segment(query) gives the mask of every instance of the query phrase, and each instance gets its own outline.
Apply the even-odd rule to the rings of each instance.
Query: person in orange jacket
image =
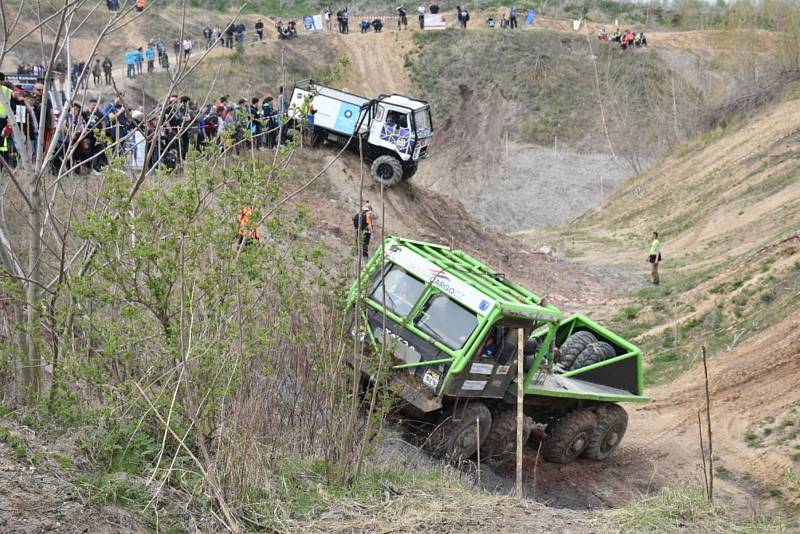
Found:
[[[238,239],[238,245],[241,246],[250,244],[260,239],[260,234],[258,228],[250,224],[250,217],[253,211],[251,207],[245,207],[237,215],[240,225],[240,229]]]

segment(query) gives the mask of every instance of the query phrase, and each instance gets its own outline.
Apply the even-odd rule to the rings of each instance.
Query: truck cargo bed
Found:
[[[634,395],[628,391],[586,381],[554,374],[544,373],[538,373],[526,389],[526,394],[549,396],[560,397],[558,396],[571,397],[580,396],[580,398],[611,401],[647,402],[647,397]]]

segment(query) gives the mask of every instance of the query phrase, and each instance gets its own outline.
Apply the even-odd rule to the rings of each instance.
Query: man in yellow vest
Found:
[[[5,75],[0,71],[0,89],[6,98],[0,98],[0,155],[6,162],[10,163],[12,140],[10,130],[10,125],[8,122],[8,113],[3,102],[6,101],[10,103],[13,94],[11,89],[5,85]]]
[[[649,252],[648,261],[651,265],[652,280],[654,285],[659,285],[660,281],[659,282],[658,266],[661,260],[661,250],[660,243],[657,232],[653,232],[653,240]]]

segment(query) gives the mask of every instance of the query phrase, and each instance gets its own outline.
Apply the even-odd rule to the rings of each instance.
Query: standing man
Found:
[[[133,49],[126,52],[124,57],[127,68],[127,77],[130,79],[134,79],[136,76],[136,53]]]
[[[353,218],[353,222],[356,233],[357,241],[360,247],[362,255],[365,259],[369,257],[369,244],[373,228],[373,213],[369,201],[365,200],[361,209]]]
[[[99,57],[92,68],[93,82],[95,87],[99,86],[101,82],[101,65]]]
[[[652,282],[655,286],[660,284],[658,269],[658,266],[661,260],[661,250],[660,243],[657,232],[653,232],[653,240],[649,252],[648,261],[651,265]]]
[[[187,62],[191,54],[193,47],[193,43],[192,39],[187,37],[183,42],[184,58]]]
[[[419,25],[420,30],[424,30],[425,5],[420,4],[417,9],[418,13]]]
[[[136,51],[135,62],[136,60],[136,74],[142,74],[144,61],[144,53],[142,47],[138,47]]]
[[[156,51],[153,44],[149,43],[146,50],[147,70],[148,74],[153,73],[154,71],[154,63],[156,56]]]
[[[257,36],[258,41],[263,41],[263,37],[264,25],[263,21],[260,19],[256,22],[255,27],[255,29]]]
[[[513,4],[510,9],[510,28],[515,30],[518,26],[517,25],[517,7]]]
[[[212,40],[213,33],[211,28],[207,25],[203,30],[203,36],[205,40],[205,42],[206,50],[210,48],[211,48]]]
[[[107,57],[105,57],[102,66],[103,71],[105,79],[105,85],[110,85],[112,81],[112,64],[111,60]]]

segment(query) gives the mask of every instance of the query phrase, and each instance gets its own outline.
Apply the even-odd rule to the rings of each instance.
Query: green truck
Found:
[[[643,393],[642,354],[638,347],[580,314],[564,317],[558,309],[466,253],[443,246],[389,236],[363,269],[360,280],[351,290],[349,304],[353,313],[352,337],[376,357],[385,345],[385,358],[392,358],[390,381],[404,407],[431,426],[425,443],[435,453],[452,458],[469,458],[480,448],[482,458],[500,458],[512,455],[516,444],[517,357],[523,358],[524,421],[523,428],[525,441],[535,427],[544,432],[541,453],[547,462],[569,463],[581,456],[594,460],[604,460],[619,446],[627,427],[628,415],[618,402],[648,402]],[[523,355],[518,354],[520,328],[524,339]]]

